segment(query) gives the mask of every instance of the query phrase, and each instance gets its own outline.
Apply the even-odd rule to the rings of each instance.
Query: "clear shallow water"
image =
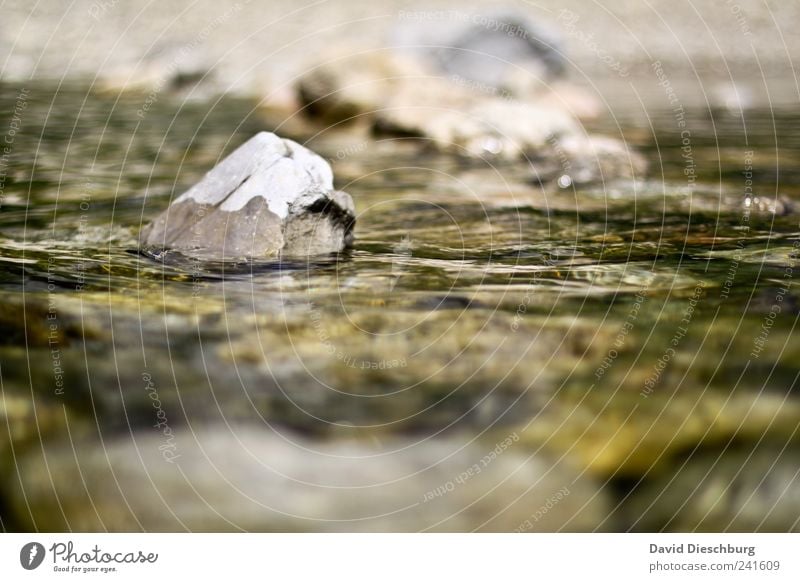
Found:
[[[527,450],[564,457],[620,495],[644,477],[643,484],[697,453],[767,446],[794,448],[800,412],[795,387],[800,353],[792,335],[799,312],[795,276],[800,196],[800,117],[785,111],[690,113],[691,161],[698,180],[688,191],[684,143],[670,111],[637,118],[595,123],[591,129],[625,139],[651,159],[651,176],[638,184],[615,182],[578,189],[546,189],[532,182],[524,165],[471,166],[404,140],[375,139],[354,129],[325,130],[269,115],[242,99],[185,103],[164,95],[140,116],[144,96],[98,96],[81,87],[30,85],[8,155],[0,216],[1,368],[4,394],[35,402],[38,425],[15,436],[18,449],[33,440],[99,433],[106,435],[153,430],[153,404],[141,378],[151,378],[172,426],[265,423],[325,440],[461,434],[492,435],[518,431]],[[354,247],[341,255],[298,261],[201,262],[172,252],[156,258],[137,251],[137,230],[227,153],[258,131],[276,129],[331,159],[338,187],[352,193],[359,214]],[[0,96],[4,112],[19,104],[19,87],[3,87]],[[752,172],[753,195],[745,205],[746,172]]]

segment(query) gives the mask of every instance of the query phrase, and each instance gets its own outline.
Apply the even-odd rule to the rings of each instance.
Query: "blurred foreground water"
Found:
[[[798,530],[800,451],[798,447],[800,344],[792,339],[800,307],[795,279],[800,230],[800,115],[790,110],[686,111],[684,128],[670,109],[595,123],[590,129],[619,138],[648,155],[652,169],[648,180],[543,190],[523,164],[470,166],[405,139],[376,139],[354,130],[315,127],[260,110],[244,99],[201,100],[95,95],[86,86],[1,86],[3,146],[0,218],[0,414],[1,520],[6,530],[518,530]],[[331,161],[338,187],[354,195],[358,214],[355,247],[341,255],[294,262],[209,263],[174,253],[147,257],[136,248],[138,230],[236,146],[265,128],[304,143]]]

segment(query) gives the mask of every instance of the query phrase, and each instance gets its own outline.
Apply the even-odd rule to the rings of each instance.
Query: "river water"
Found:
[[[107,441],[130,434],[151,434],[165,457],[182,454],[174,435],[187,428],[257,426],[317,443],[474,440],[490,448],[512,434],[515,450],[565,462],[608,501],[608,515],[581,528],[622,529],[787,529],[784,500],[758,479],[741,504],[763,519],[739,521],[743,513],[717,506],[745,463],[755,463],[798,499],[796,477],[800,344],[792,339],[798,315],[797,258],[800,225],[800,117],[791,110],[685,111],[685,128],[669,110],[590,123],[588,129],[623,139],[650,159],[650,174],[637,183],[612,181],[576,189],[538,186],[525,165],[476,165],[428,150],[409,140],[381,139],[347,127],[321,130],[299,119],[283,119],[237,97],[184,102],[164,94],[147,104],[142,95],[103,95],[82,86],[0,86],[5,136],[0,214],[0,371],[9,435],[0,437],[2,460],[13,476],[17,462],[51,443]],[[354,248],[339,255],[295,261],[206,262],[172,253],[154,256],[138,252],[137,231],[233,148],[260,130],[272,130],[305,144],[332,162],[337,186],[353,195],[358,215]],[[689,490],[670,485],[699,470],[698,483],[723,483],[716,498],[692,501],[705,521],[682,514]],[[40,515],[32,522],[15,493],[7,493],[0,510],[6,528],[65,527]]]

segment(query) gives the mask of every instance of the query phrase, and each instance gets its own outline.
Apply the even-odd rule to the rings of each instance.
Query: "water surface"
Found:
[[[542,187],[524,165],[467,164],[405,140],[378,139],[353,129],[325,129],[257,109],[249,99],[185,101],[163,94],[145,111],[144,96],[96,94],[83,86],[36,85],[0,87],[1,110],[20,113],[6,118],[0,128],[15,127],[5,158],[0,223],[0,359],[4,395],[21,395],[37,404],[37,427],[16,436],[19,448],[29,439],[60,438],[66,422],[74,435],[154,430],[149,384],[155,385],[164,412],[174,426],[257,422],[323,439],[462,434],[485,436],[519,431],[527,448],[567,458],[617,492],[701,452],[795,443],[799,414],[795,389],[800,351],[792,338],[799,310],[795,278],[800,229],[800,118],[793,110],[687,111],[690,150],[671,111],[594,122],[589,129],[624,139],[651,159],[651,173],[636,183],[612,181],[579,188]],[[304,143],[331,161],[339,188],[353,194],[358,214],[355,246],[342,254],[303,260],[214,263],[172,253],[156,256],[138,252],[136,232],[226,154],[260,130],[273,130]]]

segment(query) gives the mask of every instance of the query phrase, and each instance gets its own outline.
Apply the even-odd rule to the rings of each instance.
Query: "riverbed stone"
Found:
[[[64,416],[60,406],[51,399],[40,398],[34,398],[32,392],[26,393],[23,389],[7,386],[0,395],[0,464],[5,466],[8,460],[7,456],[12,446],[23,446],[32,440],[61,428],[64,422]]]
[[[600,528],[610,509],[605,491],[563,462],[532,455],[517,447],[518,435],[506,433],[484,441],[453,437],[421,440],[390,439],[381,443],[353,440],[322,443],[254,426],[235,428],[220,426],[175,428],[168,439],[157,431],[68,444],[47,443],[18,461],[18,474],[6,478],[17,520],[32,530],[63,531],[325,531],[515,531],[585,531]]]
[[[763,532],[800,532],[800,450],[796,447],[768,445],[741,448],[734,444],[729,449],[700,451],[675,465],[674,470],[635,489],[628,498],[624,506],[628,528],[638,531]]]
[[[564,80],[532,90],[514,93],[502,87],[443,70],[418,55],[416,60],[405,53],[382,50],[364,53],[356,51],[333,57],[309,71],[298,82],[298,92],[305,113],[337,129],[345,122],[359,122],[361,126],[369,126],[376,136],[419,139],[419,143],[472,162],[507,161],[531,165],[535,182],[556,184],[584,184],[615,179],[628,179],[642,174],[647,166],[643,157],[622,142],[611,138],[588,135],[579,120],[597,115],[597,106]]]
[[[348,194],[334,190],[332,170],[326,161],[301,145],[271,133],[261,132],[242,145],[205,175],[199,182],[179,197],[140,234],[140,243],[145,248],[172,248],[220,258],[261,257],[279,255],[310,255],[342,251],[351,241],[355,217],[353,202]]]
[[[409,83],[431,83],[431,73],[413,59],[388,51],[365,52],[341,47],[333,50],[325,61],[312,68],[301,77],[297,84],[298,97],[306,114],[332,122],[367,120],[384,105],[388,97],[399,88]]]
[[[588,471],[600,478],[636,478],[659,475],[669,471],[681,454],[700,445],[713,446],[728,442],[734,438],[754,440],[768,438],[778,442],[797,442],[796,428],[800,412],[800,405],[779,395],[741,393],[733,396],[712,391],[697,393],[687,390],[654,392],[647,397],[622,389],[612,394],[597,388],[580,397],[568,397],[563,394],[520,431],[521,438],[532,446],[543,446],[555,454],[569,454]]]
[[[528,153],[540,154],[555,153],[552,143],[564,136],[581,133],[579,124],[565,112],[557,109],[497,98],[467,99],[444,101],[423,97],[415,98],[409,94],[420,90],[409,88],[408,94],[401,92],[377,116],[376,127],[383,133],[417,136],[430,140],[439,150],[449,151],[468,157],[476,158],[483,156],[513,160],[521,159]]]
[[[452,153],[466,159],[523,163],[530,166],[532,181],[540,183],[553,183],[563,187],[615,180],[629,180],[645,174],[648,165],[643,156],[621,141],[608,137],[587,134],[577,120],[568,110],[550,105],[512,100],[496,97],[476,99],[462,96],[445,102],[427,92],[430,88],[422,86],[402,89],[389,101],[387,107],[377,112],[375,126],[377,132],[393,135],[417,137],[431,143],[439,151]]]

